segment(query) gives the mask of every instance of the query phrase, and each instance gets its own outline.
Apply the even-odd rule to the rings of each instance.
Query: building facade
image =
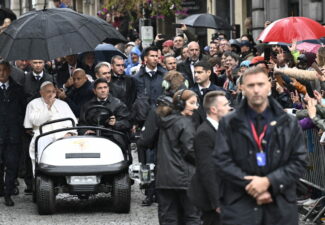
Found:
[[[29,11],[34,10],[39,10],[44,8],[44,5],[46,5],[46,8],[53,8],[54,6],[53,1],[51,0],[0,0],[0,5],[6,8],[10,8],[17,16],[19,16]],[[102,3],[98,0],[62,0],[62,3],[63,2],[71,8],[77,11],[78,12],[86,14],[95,16],[101,4]]]
[[[278,19],[290,16],[302,16],[311,18],[325,25],[325,0],[207,0],[207,12],[213,14],[220,16],[232,25],[236,25],[236,28],[235,32],[229,32],[230,37],[234,38],[238,38],[240,35],[250,33],[256,39],[264,28],[264,21],[274,21]],[[216,32],[210,30],[209,33]]]

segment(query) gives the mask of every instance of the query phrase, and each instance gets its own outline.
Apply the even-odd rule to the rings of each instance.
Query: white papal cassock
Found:
[[[42,97],[40,97],[31,101],[27,106],[24,122],[24,127],[29,129],[33,129],[34,135],[31,141],[29,149],[29,153],[32,160],[33,168],[33,172],[35,168],[35,141],[36,137],[40,134],[39,127],[46,122],[59,119],[66,118],[72,118],[77,124],[77,119],[70,108],[67,103],[61,100],[57,99],[54,102],[50,110]],[[46,145],[53,141],[63,137],[68,132],[72,132],[76,133],[73,129],[72,131],[68,131],[56,133],[43,137],[39,139],[38,149],[38,160],[39,160],[43,149]],[[43,133],[51,131],[57,129],[72,127],[71,121],[66,121],[47,125],[43,127]]]

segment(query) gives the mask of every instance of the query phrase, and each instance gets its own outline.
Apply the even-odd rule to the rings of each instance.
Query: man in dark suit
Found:
[[[214,149],[216,139],[215,138],[218,127],[218,121],[229,112],[231,108],[227,99],[225,96],[225,92],[221,91],[210,91],[204,98],[203,104],[204,108],[207,113],[207,119],[199,127],[196,133],[194,141],[194,145],[196,157],[196,173],[193,177],[188,193],[191,200],[198,208],[202,210],[202,218],[205,225],[220,225],[220,207],[219,203],[220,181],[217,170],[213,165],[212,156]]]
[[[66,90],[70,88],[73,84],[72,74],[77,67],[77,55],[69,55],[65,57],[66,62],[58,69],[57,73],[57,77],[56,81],[57,85],[59,88],[63,88]]]
[[[13,206],[14,202],[12,201],[11,196],[15,187],[15,181],[17,177],[21,144],[22,143],[23,123],[24,115],[26,106],[22,88],[10,76],[11,70],[8,61],[0,60],[0,166],[6,169],[5,181],[3,175],[0,178],[0,196],[5,196],[5,206]]]
[[[197,111],[194,113],[193,118],[194,121],[197,126],[201,124],[206,118],[206,113],[202,105],[204,96],[209,92],[212,91],[221,91],[225,92],[225,90],[213,84],[210,80],[210,76],[212,72],[212,70],[211,66],[208,62],[204,61],[198,61],[194,66],[194,75],[195,83],[194,87],[191,88],[198,96],[201,104]]]
[[[189,88],[191,88],[195,85],[194,72],[194,64],[200,61],[206,61],[209,59],[204,55],[200,54],[200,47],[198,43],[193,41],[188,44],[188,52],[189,58],[184,61],[178,64],[176,69],[177,71],[182,73],[188,81],[189,83]]]
[[[298,225],[298,214],[296,200],[296,183],[305,171],[307,153],[303,133],[295,117],[287,114],[275,99],[268,95],[271,91],[271,85],[268,75],[263,68],[251,67],[242,75],[243,83],[241,87],[246,98],[242,102],[239,108],[233,113],[228,114],[220,120],[216,138],[216,142],[213,160],[218,169],[223,185],[220,201],[221,209],[221,217],[223,225]]]
[[[36,98],[40,97],[39,91],[40,89],[40,85],[45,81],[50,81],[54,83],[53,76],[52,76],[44,72],[45,63],[44,60],[31,60],[30,64],[32,69],[32,71],[26,74],[25,78],[23,82],[24,92],[26,96],[27,102],[28,103],[32,100]]]

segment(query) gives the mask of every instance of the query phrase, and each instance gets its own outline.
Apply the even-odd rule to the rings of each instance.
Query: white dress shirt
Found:
[[[218,130],[219,123],[217,123],[219,122],[215,120],[208,116],[207,115],[207,120],[211,123],[216,130]]]
[[[8,81],[4,83],[0,82],[0,87],[2,90],[2,85],[5,84],[6,90],[8,89],[9,85],[9,81]]]
[[[156,73],[157,71],[157,66],[156,68],[152,70],[150,69],[149,69],[146,65],[145,70],[149,75],[150,76],[151,76],[153,75],[149,72],[153,72],[152,71]]]
[[[33,71],[33,75],[37,81],[37,78],[35,77],[39,76],[40,78],[40,80],[43,76],[43,72],[44,74],[43,70],[41,73],[37,74],[34,72]]]

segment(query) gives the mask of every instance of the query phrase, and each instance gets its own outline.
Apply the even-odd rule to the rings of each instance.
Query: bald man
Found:
[[[189,82],[189,88],[191,88],[195,85],[194,74],[194,64],[199,61],[204,60],[202,61],[206,61],[208,60],[207,56],[201,54],[200,46],[199,46],[198,42],[195,42],[193,41],[188,44],[188,52],[189,58],[182,62],[177,65],[177,71],[181,72]]]
[[[91,82],[87,79],[87,75],[83,69],[77,68],[79,69],[74,70],[72,77],[73,83],[73,87],[66,92],[65,92],[61,89],[58,90],[58,97],[62,100],[66,101],[70,107],[77,118],[79,118],[80,110],[81,106],[86,102],[90,100],[94,95],[93,94]]]

